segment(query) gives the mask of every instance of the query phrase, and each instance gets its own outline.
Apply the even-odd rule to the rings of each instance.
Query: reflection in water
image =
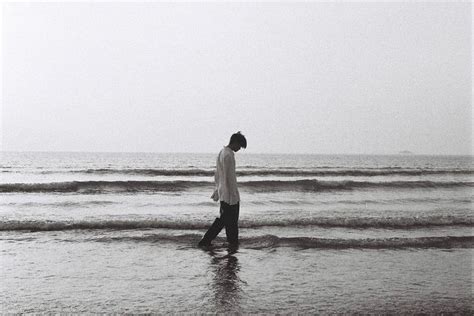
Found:
[[[240,285],[241,281],[238,274],[240,267],[236,254],[238,250],[229,248],[226,254],[218,253],[214,251],[209,251],[211,258],[211,268],[213,268],[214,275],[213,282],[213,290],[215,298],[216,312],[220,313],[235,312],[240,312],[240,300],[242,291]]]

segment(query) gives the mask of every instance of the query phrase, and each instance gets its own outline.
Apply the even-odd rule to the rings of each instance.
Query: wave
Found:
[[[288,247],[308,249],[312,248],[333,249],[392,249],[415,248],[470,248],[474,247],[474,236],[453,236],[431,237],[403,238],[378,238],[356,239],[334,239],[310,237],[280,237],[273,235],[262,235],[264,236],[246,237],[239,238],[239,247],[243,248],[258,249],[282,247]],[[89,241],[104,242],[147,242],[162,243],[166,242],[196,245],[202,236],[195,234],[178,235],[156,234],[148,234],[150,235],[138,236],[108,237],[90,238]],[[223,237],[219,237],[214,241],[214,245],[223,244],[225,239]]]
[[[0,184],[0,192],[32,192],[58,192],[97,193],[118,192],[157,191],[169,192],[178,191],[183,191],[192,188],[214,185],[210,182],[188,181],[71,181],[69,182],[32,183],[22,183]]]
[[[306,180],[284,181],[275,180],[273,181],[253,181],[238,183],[245,188],[249,188],[255,191],[271,192],[276,191],[314,191],[312,192],[325,191],[352,190],[357,189],[398,189],[433,188],[445,188],[466,187],[470,187],[474,186],[474,182],[454,181],[449,182],[431,181],[389,181],[383,182],[361,181],[353,181],[349,180],[345,181],[321,181],[314,179],[304,179]]]
[[[403,238],[399,237],[379,238],[352,239],[334,238],[304,237],[281,237],[273,235],[260,235],[262,236],[242,237],[239,238],[239,248],[252,249],[264,249],[282,247],[287,247],[303,249],[395,249],[418,248],[474,248],[474,236],[448,236]],[[149,233],[138,236],[136,235],[128,236],[92,236],[78,239],[70,236],[64,235],[54,240],[59,241],[78,242],[89,242],[112,243],[116,242],[153,243],[169,243],[197,247],[198,241],[202,238],[202,234],[158,234]],[[208,249],[216,249],[228,247],[224,237],[217,237]],[[36,239],[35,237],[22,237],[17,238],[13,237],[6,238],[12,241],[32,241]]]
[[[463,218],[450,216],[428,216],[424,217],[338,217],[322,217],[306,219],[242,220],[238,223],[241,228],[258,228],[267,226],[284,227],[305,227],[309,226],[330,227],[339,227],[360,229],[369,228],[406,229],[441,226],[474,226],[474,217]],[[34,220],[24,221],[10,220],[0,222],[0,231],[54,231],[77,230],[122,230],[145,229],[162,229],[195,230],[207,229],[211,225],[209,221],[164,220],[154,219],[144,219],[142,220],[113,220],[49,221]]]
[[[200,181],[186,181],[82,181],[39,183],[18,183],[0,184],[0,193],[25,192],[61,192],[65,193],[69,192],[84,193],[132,192],[144,192],[148,191],[159,192],[179,192],[197,188],[208,187],[210,188],[214,186],[214,182]],[[321,181],[313,179],[291,181],[281,180],[266,180],[239,182],[239,187],[255,192],[301,191],[313,192],[364,189],[406,189],[427,188],[431,189],[442,188],[474,187],[474,182],[462,181],[452,181],[448,182],[438,181],[390,181],[382,182],[360,181]]]
[[[18,202],[0,203],[0,205],[16,206],[27,207],[54,207],[58,208],[67,207],[80,207],[99,206],[103,206],[108,205],[117,204],[117,202],[109,201],[82,201],[78,202],[70,201],[65,201],[63,202]]]
[[[290,176],[347,176],[360,177],[383,176],[413,176],[436,175],[469,175],[474,174],[474,170],[470,169],[414,169],[392,168],[366,168],[358,169],[338,168],[326,169],[320,168],[316,169],[296,168],[297,167],[273,168],[248,167],[243,170],[239,170],[235,173],[240,176]],[[165,169],[143,168],[124,168],[120,169],[108,168],[98,168],[94,169],[64,170],[52,170],[40,171],[41,174],[62,173],[76,173],[85,174],[108,175],[118,174],[129,175],[156,176],[214,176],[214,169],[200,169],[196,168],[190,169]],[[11,172],[5,170],[3,172]]]

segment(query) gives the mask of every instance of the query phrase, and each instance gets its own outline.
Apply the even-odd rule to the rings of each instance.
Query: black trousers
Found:
[[[238,229],[239,207],[239,203],[233,205],[220,201],[220,218],[216,218],[215,220],[202,239],[198,244],[202,246],[206,245],[210,245],[211,241],[219,234],[221,230],[225,227],[226,234],[227,240],[229,244],[238,244]]]

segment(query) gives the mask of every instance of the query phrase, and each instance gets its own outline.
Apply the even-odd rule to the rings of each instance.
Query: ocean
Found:
[[[472,157],[400,155],[381,156],[361,155],[289,155],[236,153],[237,175],[241,198],[240,213],[240,245],[238,250],[227,248],[224,230],[209,249],[198,249],[197,243],[219,212],[219,205],[210,198],[214,188],[213,176],[218,149],[212,154],[2,152],[0,164],[0,265],[1,269],[0,302],[1,313],[271,313],[380,313],[473,314],[472,268],[474,217],[472,211],[474,170]]]

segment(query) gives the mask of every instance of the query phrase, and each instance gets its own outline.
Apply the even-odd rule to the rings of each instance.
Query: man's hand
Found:
[[[212,195],[211,197],[216,203],[219,199],[218,193],[217,188]]]

